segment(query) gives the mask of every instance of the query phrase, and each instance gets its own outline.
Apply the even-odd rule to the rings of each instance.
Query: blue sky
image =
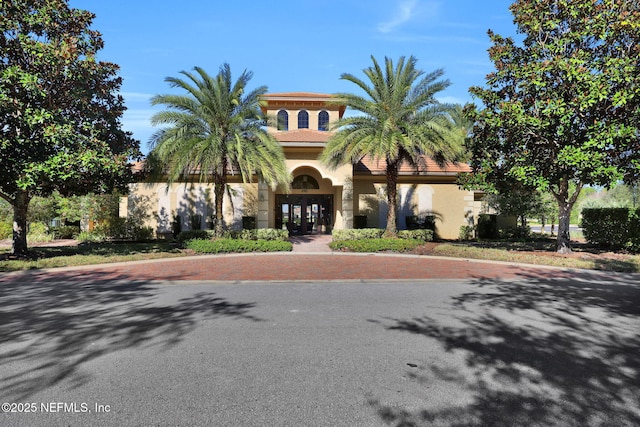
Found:
[[[467,91],[470,86],[484,84],[484,76],[493,69],[486,52],[490,45],[486,32],[489,28],[504,36],[514,36],[515,28],[509,6],[512,0],[337,0],[297,1],[285,0],[269,3],[254,1],[191,0],[150,2],[139,0],[69,0],[71,7],[89,10],[96,15],[92,28],[102,33],[105,47],[99,54],[100,59],[118,64],[123,81],[122,92],[128,109],[123,119],[124,129],[132,131],[146,153],[149,138],[153,132],[149,119],[154,112],[148,101],[153,95],[172,92],[163,79],[198,66],[215,75],[222,63],[229,63],[235,78],[246,69],[253,72],[252,85],[267,85],[270,92],[302,91],[328,93],[358,91],[353,84],[339,79],[342,72],[362,76],[362,69],[371,65],[371,54],[381,62],[386,55],[395,60],[401,56],[414,55],[418,60],[418,67],[427,72],[442,68],[452,85],[439,96],[442,101],[463,103],[473,101]]]

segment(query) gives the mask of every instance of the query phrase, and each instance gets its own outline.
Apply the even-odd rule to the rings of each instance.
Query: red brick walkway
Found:
[[[40,270],[0,275],[0,283],[15,282],[65,281],[135,280],[152,281],[286,281],[396,279],[479,279],[543,277],[556,277],[563,274],[563,270],[538,267],[422,256],[383,254],[303,253],[280,253],[276,254],[250,254],[192,257],[59,269]]]

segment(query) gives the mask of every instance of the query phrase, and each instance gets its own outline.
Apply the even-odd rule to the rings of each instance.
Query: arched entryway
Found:
[[[335,190],[330,179],[324,178],[317,169],[309,166],[302,166],[294,169],[290,194],[275,194],[275,227],[288,230],[291,235],[322,234],[330,234],[333,227],[334,221],[334,196]]]
[[[329,194],[290,194],[288,195],[280,194],[276,196],[276,228],[286,228],[291,235],[316,234],[327,234],[331,232],[331,226],[333,223],[333,195]]]

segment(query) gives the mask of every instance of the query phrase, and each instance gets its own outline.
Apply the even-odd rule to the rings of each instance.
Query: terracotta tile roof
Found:
[[[272,133],[279,142],[300,142],[323,143],[327,142],[331,135],[331,132],[306,129],[297,129],[299,130],[283,131],[275,131]]]
[[[268,93],[261,96],[266,99],[278,98],[279,99],[288,99],[311,98],[315,98],[330,99],[335,95],[329,94],[309,92],[281,92],[279,93]]]
[[[471,172],[470,166],[465,163],[460,163],[456,164],[448,163],[443,167],[439,166],[436,162],[429,158],[422,156],[423,161],[419,164],[417,168],[411,165],[407,162],[402,163],[399,170],[399,175],[456,175],[463,172]],[[374,159],[370,156],[366,156],[354,166],[354,173],[362,175],[385,175],[386,163],[383,159]]]

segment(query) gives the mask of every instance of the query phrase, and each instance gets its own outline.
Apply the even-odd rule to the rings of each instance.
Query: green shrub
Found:
[[[45,234],[49,232],[48,228],[44,223],[38,222],[31,222],[28,227],[28,231],[29,233],[38,234]]]
[[[155,239],[155,233],[152,227],[142,226],[139,221],[120,217],[117,218],[113,218],[107,222],[99,225],[94,228],[94,231],[99,234],[104,234],[109,239],[115,240],[138,241],[147,241]]]
[[[497,215],[487,214],[480,214],[478,218],[477,225],[477,234],[479,239],[496,239],[498,236],[497,219]]]
[[[5,239],[12,238],[13,232],[12,222],[2,221],[0,223],[0,239]]]
[[[213,236],[206,230],[185,230],[187,231],[182,231],[177,235],[176,240],[181,244],[194,239],[207,240]]]
[[[142,226],[143,227],[137,226],[133,226],[128,229],[128,240],[137,241],[135,242],[148,241],[155,239],[155,233],[152,227]]]
[[[347,240],[332,241],[329,246],[333,249],[339,250],[344,249],[355,252],[379,252],[384,251],[405,252],[410,251],[423,244],[424,240],[397,238],[375,238],[371,239]]]
[[[476,227],[468,225],[464,225],[460,227],[459,236],[459,240],[466,241],[471,240],[474,238],[475,228]]]
[[[629,238],[626,244],[628,250],[635,252],[640,252],[640,208],[630,212],[629,217],[629,221],[628,225],[629,231]]]
[[[508,227],[504,229],[500,229],[498,232],[498,236],[504,239],[523,238],[527,238],[531,236],[531,228],[528,226],[519,226],[515,227]]]
[[[94,231],[83,231],[78,234],[77,237],[78,240],[83,243],[99,243],[103,242],[107,240],[107,236],[102,233]]]
[[[405,239],[409,239],[420,240],[424,242],[433,241],[433,234],[434,234],[433,230],[427,229],[415,229],[413,230],[400,230],[397,234],[399,238]]]
[[[71,226],[63,225],[65,226],[50,227],[50,233],[53,234],[55,239],[75,239],[80,233],[80,226]]]
[[[287,241],[289,237],[289,234],[287,230],[276,229],[272,228],[266,228],[264,229],[253,229],[231,230],[227,230],[223,235],[224,238],[232,239],[255,240],[274,240]]]
[[[209,240],[199,239],[189,240],[184,244],[187,248],[192,250],[197,253],[208,253],[212,254],[223,253],[269,252],[286,251],[292,251],[292,243],[279,240],[246,240],[240,239],[218,238],[220,239]]]
[[[27,241],[32,242],[51,242],[54,238],[53,234],[49,234],[47,226],[43,223],[38,222],[34,222],[29,224],[27,236]]]
[[[602,246],[616,248],[624,248],[633,251],[640,251],[640,209],[618,208],[591,208],[582,210],[582,226],[585,239],[590,243]]]
[[[262,229],[255,229],[257,239],[268,240],[273,240],[288,241],[289,235],[288,230],[268,228]]]
[[[334,230],[332,233],[333,237],[333,241],[344,241],[351,240],[370,239],[374,239],[381,238],[385,230],[384,229],[370,228],[365,228],[361,229],[352,229]]]

